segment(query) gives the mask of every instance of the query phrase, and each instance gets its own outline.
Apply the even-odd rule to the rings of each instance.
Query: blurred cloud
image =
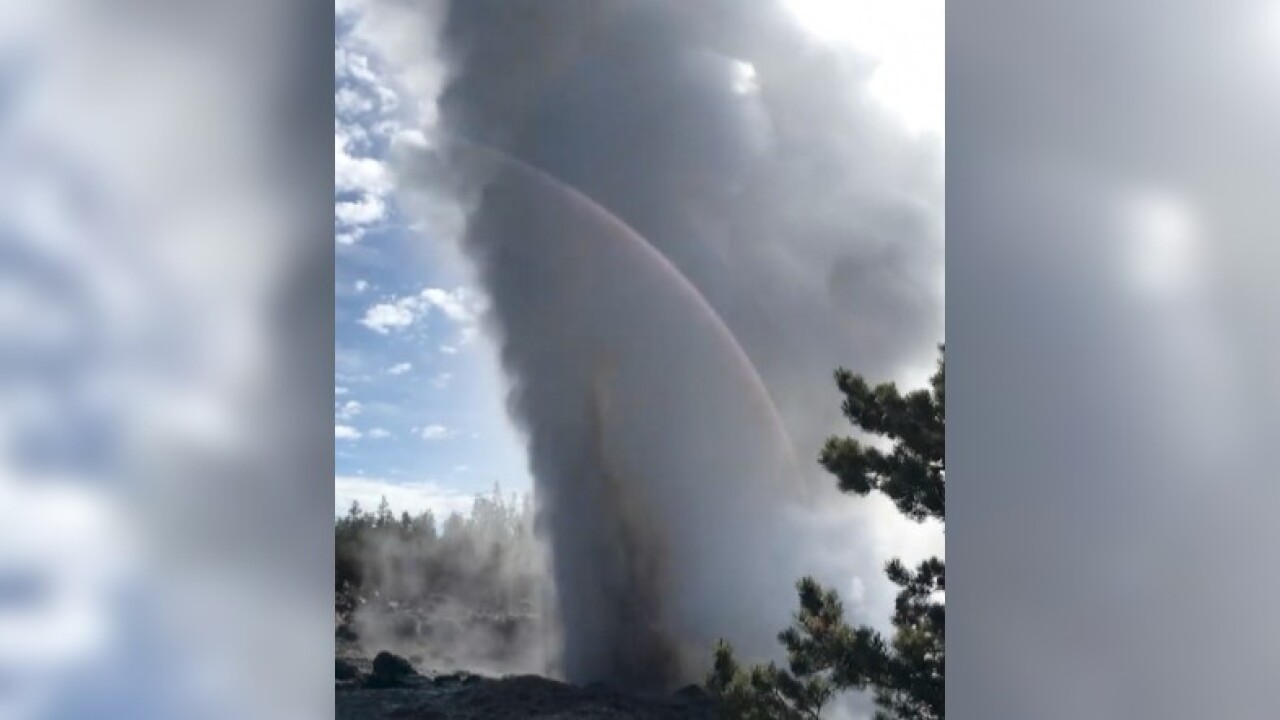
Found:
[[[1185,202],[1166,193],[1146,191],[1132,193],[1128,201],[1128,236],[1131,248],[1129,261],[1134,282],[1140,292],[1157,296],[1164,296],[1192,291],[1197,274],[1200,270],[1199,245],[1203,240],[1199,235],[1192,212]]]
[[[332,565],[313,551],[331,539],[328,486],[330,441],[326,425],[332,385],[331,248],[324,238],[334,193],[328,177],[330,81],[309,80],[309,68],[328,67],[332,17],[292,1],[267,6],[236,0],[215,7],[146,2],[108,5],[62,0],[4,5],[0,44],[0,347],[0,611],[0,718],[314,717],[331,709],[329,673]]]
[[[949,495],[949,711],[963,717],[1269,717],[1275,704],[1264,689],[1278,668],[1268,640],[1276,634],[1268,609],[1280,595],[1280,583],[1256,573],[1278,542],[1268,509],[1276,498],[1268,454],[1277,428],[1267,407],[1276,400],[1277,333],[1274,237],[1280,224],[1273,188],[1280,187],[1280,92],[1275,63],[1274,2],[1165,2],[1034,4],[984,0],[953,7],[948,26],[948,185],[949,465],[956,492]]]
[[[136,538],[121,522],[121,513],[113,499],[88,490],[81,484],[52,479],[36,484],[8,479],[0,485],[0,664],[6,684],[0,695],[0,718],[40,717],[56,699],[60,686],[80,671],[91,670],[120,651],[121,636],[113,616],[126,582],[136,571]]]

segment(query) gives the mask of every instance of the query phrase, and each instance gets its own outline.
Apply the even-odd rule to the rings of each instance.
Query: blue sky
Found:
[[[468,508],[475,493],[490,491],[496,481],[508,492],[529,489],[522,444],[503,410],[503,385],[492,345],[480,328],[485,301],[442,229],[415,222],[399,210],[393,180],[385,162],[393,136],[418,128],[418,111],[379,63],[378,52],[353,34],[351,18],[340,15],[335,43],[335,424],[335,511],[344,512],[354,498],[370,508],[384,495],[396,510],[449,512]]]

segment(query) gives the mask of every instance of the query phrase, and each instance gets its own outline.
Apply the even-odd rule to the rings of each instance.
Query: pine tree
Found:
[[[437,538],[437,530],[434,515],[429,509],[424,511],[414,519],[415,531],[420,540],[420,542],[428,546],[434,543]]]
[[[935,556],[910,569],[895,559],[886,565],[886,574],[900,589],[895,605],[893,638],[887,640],[873,628],[848,625],[837,593],[806,577],[797,583],[801,603],[790,627],[778,635],[789,656],[786,670],[772,664],[745,669],[738,665],[728,644],[718,644],[707,686],[720,697],[727,718],[816,718],[835,691],[849,689],[872,690],[877,707],[877,720],[940,720],[944,719],[945,657],[945,563]],[[863,496],[878,491],[886,496],[908,517],[919,522],[932,518],[945,523],[945,392],[943,356],[928,388],[902,395],[892,382],[872,387],[861,377],[841,368],[834,373],[837,386],[844,395],[843,413],[857,428],[893,441],[887,453],[848,437],[831,437],[820,452],[819,462],[836,477],[841,490]]]
[[[376,527],[386,529],[394,523],[394,517],[388,501],[385,495],[382,496],[377,510],[376,519]]]

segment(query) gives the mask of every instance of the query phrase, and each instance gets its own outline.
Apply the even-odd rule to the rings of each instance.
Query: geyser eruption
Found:
[[[789,584],[759,566],[783,553],[770,526],[784,520],[777,504],[795,487],[793,453],[769,397],[744,353],[698,292],[642,238],[588,198],[516,160],[461,144],[450,144],[437,158],[448,165],[433,177],[470,178],[477,184],[454,193],[473,197],[464,243],[492,300],[491,319],[512,384],[511,411],[526,432],[540,515],[550,545],[564,638],[563,672],[573,682],[606,681],[638,689],[663,689],[698,678],[716,637],[750,642],[743,629],[757,628],[762,649],[776,631],[776,621],[761,617],[762,597],[790,592]],[[425,156],[419,168],[435,164]]]
[[[451,237],[455,228],[434,223],[441,209],[466,213],[460,237],[492,301],[490,318],[513,389],[510,413],[525,429],[563,617],[565,675],[649,688],[702,677],[714,639],[724,635],[749,659],[781,659],[775,636],[795,609],[794,580],[808,573],[843,592],[851,621],[887,625],[895,594],[880,570],[890,556],[910,563],[941,551],[941,533],[905,522],[893,508],[843,496],[814,460],[826,436],[849,433],[830,374],[838,366],[910,384],[928,377],[942,339],[943,181],[939,143],[907,133],[868,91],[874,63],[805,34],[781,2],[618,0],[544,2],[368,0],[392,19],[411,8],[439,32],[421,44],[397,43],[390,51],[412,85],[431,88],[424,128],[429,136],[457,134],[497,150],[410,147],[396,162],[400,192],[424,191],[431,233]]]

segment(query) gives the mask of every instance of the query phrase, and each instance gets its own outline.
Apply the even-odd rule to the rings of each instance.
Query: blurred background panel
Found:
[[[53,2],[0,3],[0,718],[324,717],[331,711],[331,403],[333,334],[331,209],[332,10],[305,2]]]
[[[948,8],[948,313],[952,485],[947,553],[951,562],[949,710],[954,718],[1273,717],[1270,679],[1276,676],[1274,608],[1280,584],[1268,571],[1279,540],[1272,515],[1278,486],[1265,448],[1274,447],[1277,351],[1277,191],[1280,187],[1280,3],[1172,1],[1042,3],[960,0]]]

